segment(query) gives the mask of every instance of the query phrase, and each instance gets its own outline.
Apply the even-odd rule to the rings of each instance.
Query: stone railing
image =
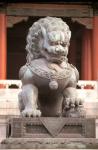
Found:
[[[11,86],[15,88],[16,87],[17,88],[21,88],[22,83],[21,82],[20,80],[0,80],[0,87],[2,88],[6,88],[7,89],[11,87]]]
[[[0,115],[19,115],[20,113],[18,107],[18,94],[21,90],[21,86],[22,84],[20,80],[0,80]]]
[[[98,89],[98,81],[84,80],[79,80],[77,84],[77,87],[81,89]],[[0,80],[0,84],[2,88],[3,85],[3,88],[11,88],[9,87],[14,85],[18,88],[22,88],[21,87],[22,84],[20,80]]]
[[[18,103],[18,94],[21,90],[21,88],[22,84],[20,80],[0,80],[0,115],[19,115],[20,113],[19,114]],[[78,84],[77,82],[77,87],[78,95],[79,97],[84,99],[85,103],[84,104],[88,114],[96,114],[96,110],[98,109],[98,81],[87,81],[79,80]]]

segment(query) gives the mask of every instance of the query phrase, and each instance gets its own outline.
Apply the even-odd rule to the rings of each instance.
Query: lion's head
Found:
[[[33,60],[34,59],[44,57],[48,60],[53,61],[60,62],[65,60],[63,59],[66,59],[68,53],[68,49],[71,35],[71,32],[68,25],[60,18],[52,17],[47,17],[40,19],[31,26],[28,33],[27,38],[27,43],[26,47],[27,53],[27,62],[29,62]]]

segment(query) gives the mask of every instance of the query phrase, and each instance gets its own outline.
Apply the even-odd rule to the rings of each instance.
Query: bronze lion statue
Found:
[[[76,86],[79,78],[79,74],[78,71],[72,64],[68,63],[68,58],[67,58],[69,46],[70,44],[71,32],[68,25],[60,18],[52,17],[46,17],[40,19],[31,26],[28,33],[27,38],[27,46],[26,44],[27,58],[26,56],[27,61],[25,65],[20,68],[19,75],[20,80],[21,78],[22,84],[22,90],[19,94],[19,106],[21,114],[24,116],[34,117],[39,116],[75,116],[72,114],[78,114],[74,112],[76,112],[79,110],[79,106],[83,105],[82,104],[81,100],[77,97],[77,93]]]

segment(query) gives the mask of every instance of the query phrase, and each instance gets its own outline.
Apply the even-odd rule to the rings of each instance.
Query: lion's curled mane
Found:
[[[27,43],[26,47],[27,55],[27,62],[32,61],[34,59],[42,57],[40,51],[39,44],[38,46],[39,41],[42,37],[42,29],[43,27],[46,31],[46,33],[53,31],[63,31],[63,32],[65,35],[66,39],[65,40],[67,41],[65,41],[68,45],[70,40],[71,34],[71,32],[68,25],[60,18],[52,17],[45,17],[47,18],[42,18],[40,19],[32,25],[29,29],[29,31],[27,37]]]

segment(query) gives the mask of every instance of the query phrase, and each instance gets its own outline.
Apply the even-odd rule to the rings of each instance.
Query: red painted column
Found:
[[[6,59],[6,52],[7,54],[6,49],[6,15],[4,13],[0,13],[0,79],[6,79],[6,66],[7,68]]]
[[[84,80],[92,80],[92,65],[91,67],[92,61],[91,55],[92,47],[92,34],[91,30],[85,29],[84,32],[82,42],[82,49],[81,64],[81,79]]]
[[[92,70],[93,78],[91,79],[96,80],[98,80],[98,16],[94,16],[93,19],[93,43],[92,56]]]

